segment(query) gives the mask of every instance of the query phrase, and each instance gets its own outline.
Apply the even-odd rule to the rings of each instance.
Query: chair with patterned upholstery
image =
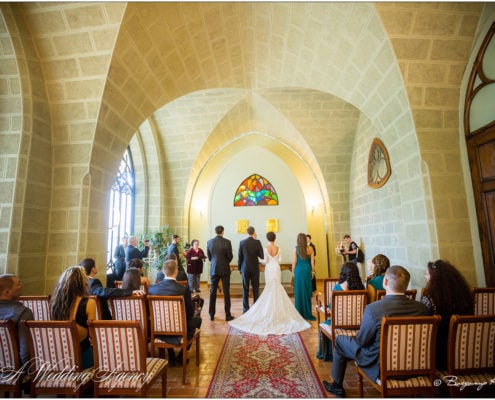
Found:
[[[6,393],[12,393],[13,397],[17,398],[21,397],[21,392],[23,385],[27,392],[29,389],[29,378],[21,372],[21,362],[19,357],[19,353],[17,341],[17,329],[15,323],[10,320],[0,320],[0,392],[5,392],[4,397],[8,397]]]
[[[487,287],[483,288],[473,288],[474,308],[474,315],[495,315],[495,287]]]
[[[431,398],[435,392],[435,378],[436,374],[435,361],[435,349],[438,327],[441,317],[434,316],[382,317],[380,347],[380,376],[377,382],[373,382],[360,367],[356,365],[356,370],[358,377],[359,395],[363,398],[363,376],[380,392],[382,397],[399,397],[424,394]]]
[[[50,301],[50,295],[39,295],[37,296],[20,296],[19,301],[23,303],[23,305],[29,308],[33,312],[34,320],[52,320],[51,314]]]
[[[150,315],[150,333],[151,355],[155,354],[155,349],[160,349],[177,348],[182,350],[183,361],[182,366],[183,366],[182,383],[185,384],[186,380],[186,368],[187,364],[186,359],[187,350],[195,339],[196,351],[196,365],[199,366],[200,344],[200,329],[196,329],[193,336],[188,341],[187,334],[187,327],[185,301],[183,296],[147,296]],[[179,343],[169,343],[161,339],[160,336],[171,336],[180,337]]]
[[[324,278],[324,293],[318,292],[315,297],[316,301],[316,305],[317,319],[318,324],[329,319],[331,314],[331,310],[332,292],[334,287],[338,282],[338,278]],[[320,319],[322,315],[323,319]]]
[[[98,320],[103,319],[103,314],[101,301],[108,301],[105,299],[103,299],[96,295],[90,295],[87,297],[94,299],[96,304],[96,319]]]
[[[493,391],[491,382],[495,382],[495,315],[485,315],[467,316],[453,315],[450,321],[448,341],[447,366],[447,371],[437,371],[438,375],[449,389],[451,397],[457,395],[465,398],[469,394],[476,394],[480,395],[489,390]],[[464,387],[460,386],[460,382],[464,383]]]
[[[157,379],[161,378],[161,397],[167,397],[167,377],[168,361],[160,358],[147,357],[146,343],[140,321],[122,321],[108,320],[96,321],[88,321],[89,330],[92,343],[95,363],[94,390],[94,397],[106,396],[145,397],[151,387]]]
[[[405,295],[411,299],[412,300],[416,300],[417,291],[416,289],[412,289],[410,290],[406,290]],[[378,290],[376,293],[376,299],[377,301],[380,300],[386,295],[386,291],[384,290]]]
[[[324,323],[319,323],[322,347],[325,343],[323,335],[332,341],[334,346],[334,339],[339,335],[356,336],[361,324],[365,308],[368,298],[368,294],[367,290],[349,290],[345,291],[333,291],[332,296],[331,326]]]
[[[41,394],[45,394],[53,396],[62,394],[80,397],[91,385],[94,372],[93,368],[82,369],[80,343],[75,320],[69,321],[23,321],[27,330],[32,365],[30,371],[32,380],[31,387],[31,395],[35,397]]]
[[[144,296],[133,295],[128,297],[112,297],[108,299],[113,320],[138,320],[140,323],[146,343],[148,339],[148,314],[146,306],[146,301]]]

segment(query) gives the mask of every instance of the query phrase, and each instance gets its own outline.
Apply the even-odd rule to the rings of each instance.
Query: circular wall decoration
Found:
[[[391,170],[389,156],[386,148],[382,141],[377,138],[375,138],[372,143],[369,153],[368,162],[368,185],[372,188],[379,188],[385,185],[391,174]]]

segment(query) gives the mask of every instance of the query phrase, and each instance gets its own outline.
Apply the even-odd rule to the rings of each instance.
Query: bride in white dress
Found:
[[[276,237],[275,232],[268,232],[266,236],[270,244],[264,250],[264,260],[259,261],[265,265],[265,286],[263,291],[256,302],[241,316],[229,322],[231,326],[238,329],[252,334],[263,335],[273,334],[278,335],[295,333],[312,327],[300,314],[296,309],[281,283],[281,272],[280,265],[281,259],[280,248],[274,244]]]

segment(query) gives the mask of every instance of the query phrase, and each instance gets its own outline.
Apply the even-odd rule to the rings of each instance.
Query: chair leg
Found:
[[[356,367],[356,371],[358,376],[358,387],[359,397],[362,398],[363,398],[364,395],[363,390],[363,378],[361,374],[359,372],[357,368]]]
[[[187,343],[185,343],[182,348],[182,366],[183,370],[182,379],[182,384],[185,385],[186,381],[186,377],[187,359]]]
[[[167,375],[168,365],[164,368],[164,372],[162,374],[162,378],[161,376],[162,382],[161,388],[162,394],[162,398],[166,398],[167,396]]]
[[[196,365],[199,366],[199,365],[200,359],[199,361],[200,353],[200,335],[198,335],[196,339]]]

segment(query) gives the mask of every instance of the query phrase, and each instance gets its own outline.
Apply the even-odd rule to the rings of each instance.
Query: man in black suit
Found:
[[[160,282],[149,287],[148,292],[149,295],[167,296],[183,296],[185,300],[187,331],[188,340],[192,338],[196,329],[201,327],[202,320],[199,315],[195,315],[194,310],[191,293],[188,286],[186,285],[179,284],[176,280],[178,273],[178,265],[176,260],[170,259],[165,262],[164,265],[165,278]],[[177,363],[182,366],[183,358],[182,351],[176,356],[173,348],[168,348],[168,357],[170,365],[173,366]],[[164,338],[164,340],[168,340],[168,338]]]
[[[397,265],[387,269],[383,283],[387,295],[382,300],[366,305],[360,329],[356,337],[340,335],[336,337],[333,355],[332,373],[333,384],[323,380],[323,385],[327,391],[340,397],[345,397],[345,392],[343,388],[343,383],[347,362],[352,359],[364,370],[368,377],[375,382],[379,375],[380,336],[382,317],[387,316],[429,316],[428,308],[422,303],[412,300],[405,295],[410,279],[410,273],[404,268]]]
[[[129,237],[129,244],[126,249],[125,253],[125,257],[127,268],[130,260],[137,258],[141,260],[147,257],[150,249],[149,244],[149,240],[144,240],[144,249],[140,250],[137,248],[138,244],[138,239],[134,236]]]
[[[219,281],[222,280],[222,285],[224,297],[224,303],[226,318],[226,322],[234,319],[231,313],[230,286],[230,276],[231,272],[230,267],[230,263],[233,259],[233,255],[231,241],[223,237],[224,233],[224,227],[220,225],[215,227],[216,236],[207,242],[207,255],[210,262],[210,277],[211,283],[210,292],[209,313],[211,321],[213,321],[216,309],[216,298]]]
[[[79,266],[83,267],[88,278],[88,283],[90,294],[98,296],[100,300],[102,314],[101,319],[108,320],[112,319],[107,300],[111,297],[122,297],[134,295],[143,295],[146,293],[141,290],[135,290],[133,291],[129,289],[114,288],[104,287],[99,279],[95,277],[98,272],[95,260],[91,258],[87,258],[80,261]]]
[[[255,228],[251,226],[247,228],[248,237],[240,242],[238,253],[238,268],[242,275],[243,287],[243,312],[247,312],[249,309],[249,290],[250,284],[252,284],[253,298],[253,303],[256,302],[259,296],[259,278],[260,274],[259,263],[259,258],[263,259],[264,255],[262,246],[260,241],[256,239]]]

